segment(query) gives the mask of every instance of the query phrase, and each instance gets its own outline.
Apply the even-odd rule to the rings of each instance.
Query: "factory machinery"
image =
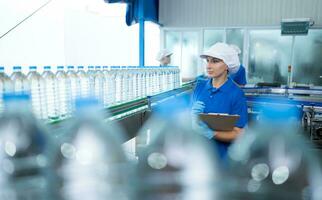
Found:
[[[279,105],[294,106],[298,108],[301,112],[299,121],[305,135],[317,145],[317,147],[322,148],[322,89],[318,88],[294,88],[272,87],[245,87],[243,89],[247,98],[249,118],[249,124],[255,123],[259,120],[258,117],[261,108],[270,105]],[[174,98],[181,95],[190,95],[196,82],[189,82],[176,89],[139,99],[113,106],[108,108],[109,112],[108,120],[114,120],[119,122],[122,126],[127,134],[124,143],[125,142],[135,137],[138,132],[153,111],[153,107],[157,104],[159,104],[170,98]],[[50,124],[56,131],[58,138],[59,136],[61,122],[58,120]]]
[[[117,121],[121,125],[124,130],[126,134],[125,139],[124,137],[124,142],[128,141],[136,136],[138,132],[145,122],[150,116],[152,112],[152,108],[156,105],[170,98],[174,98],[178,96],[185,95],[189,95],[194,87],[194,82],[189,82],[184,84],[180,87],[172,90],[156,94],[157,95],[148,96],[144,98],[135,99],[135,100],[127,102],[114,105],[110,107],[106,108],[106,120]],[[57,120],[49,123],[50,128],[54,133],[57,138],[62,137],[63,130],[62,132],[63,127],[61,122],[65,120]]]
[[[322,137],[322,89],[315,87],[292,88],[282,87],[245,87],[243,89],[247,98],[248,109],[251,119],[255,119],[255,121],[260,108],[262,108],[268,105],[273,105],[296,106],[300,111],[302,113],[300,114],[303,131],[306,135],[320,147],[322,147],[321,143]]]

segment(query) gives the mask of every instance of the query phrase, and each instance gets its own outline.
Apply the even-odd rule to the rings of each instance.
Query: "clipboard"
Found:
[[[231,115],[219,113],[200,113],[199,116],[200,119],[207,124],[209,128],[215,131],[230,131],[234,128],[236,123],[240,117],[239,115]]]

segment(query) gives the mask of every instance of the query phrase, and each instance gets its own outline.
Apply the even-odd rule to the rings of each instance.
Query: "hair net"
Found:
[[[240,64],[239,58],[237,52],[232,47],[225,43],[217,43],[212,46],[206,51],[202,54],[199,56],[202,58],[211,57],[221,59],[228,67],[229,72],[231,73],[235,73],[239,70]]]
[[[230,47],[234,49],[237,53],[237,54],[241,54],[241,50],[240,49],[237,45],[231,44]]]
[[[156,60],[161,61],[162,59],[163,58],[167,56],[169,56],[173,54],[172,52],[166,49],[162,49],[164,50],[160,50],[158,53],[156,57]]]

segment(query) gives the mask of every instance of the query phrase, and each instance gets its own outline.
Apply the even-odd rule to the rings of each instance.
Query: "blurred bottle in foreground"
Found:
[[[0,174],[0,195],[1,199],[12,200],[21,200],[30,199],[45,200],[50,199],[51,190],[50,179],[51,175],[50,166],[48,160],[50,140],[46,130],[37,121],[31,111],[31,108],[29,96],[25,94],[8,94],[4,96],[5,108],[3,115],[0,119],[0,161],[1,165]]]
[[[290,199],[299,200],[315,200],[322,199],[321,188],[322,190],[322,173],[320,163],[308,141],[302,136],[297,118],[299,113],[297,108],[292,106],[279,107],[277,110],[275,107],[267,109],[255,127],[251,127],[243,136],[239,138],[231,148],[228,153],[230,161],[231,167],[228,174],[230,175],[228,179],[230,183],[226,198],[240,200],[245,199],[264,200],[273,199],[286,200]]]
[[[136,194],[135,199],[146,200],[176,199],[185,200],[191,200],[198,199],[207,200],[220,199],[221,185],[221,171],[219,167],[216,155],[208,142],[197,133],[192,131],[191,124],[190,113],[189,109],[182,108],[183,102],[171,99],[165,102],[153,110],[155,114],[146,122],[137,139],[139,146],[139,163],[136,170],[136,180],[135,178]]]
[[[63,200],[75,200],[82,199],[101,200],[112,199],[123,200],[129,200],[127,183],[129,182],[128,170],[128,163],[121,147],[122,133],[116,125],[111,122],[104,124],[103,117],[99,110],[98,101],[94,99],[79,99],[76,104],[76,114],[74,120],[65,125],[66,131],[63,137],[59,143],[57,158],[57,173],[60,178],[61,185],[57,192]]]

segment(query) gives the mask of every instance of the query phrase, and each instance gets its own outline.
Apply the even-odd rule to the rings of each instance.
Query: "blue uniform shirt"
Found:
[[[204,113],[224,113],[232,115],[235,114],[240,115],[240,119],[236,123],[235,127],[243,128],[246,126],[248,119],[246,98],[243,91],[229,78],[227,80],[220,88],[214,88],[212,84],[212,79],[208,78],[210,79],[204,80],[199,80],[195,88],[192,99],[193,102],[200,101],[204,102],[205,106]],[[216,146],[217,146],[217,150],[221,158],[225,158],[227,153],[227,148],[229,147],[230,143],[223,142],[215,140]]]
[[[247,84],[246,77],[246,73],[245,69],[241,64],[239,69],[236,73],[232,74],[229,74],[230,78],[239,85],[245,85]]]

